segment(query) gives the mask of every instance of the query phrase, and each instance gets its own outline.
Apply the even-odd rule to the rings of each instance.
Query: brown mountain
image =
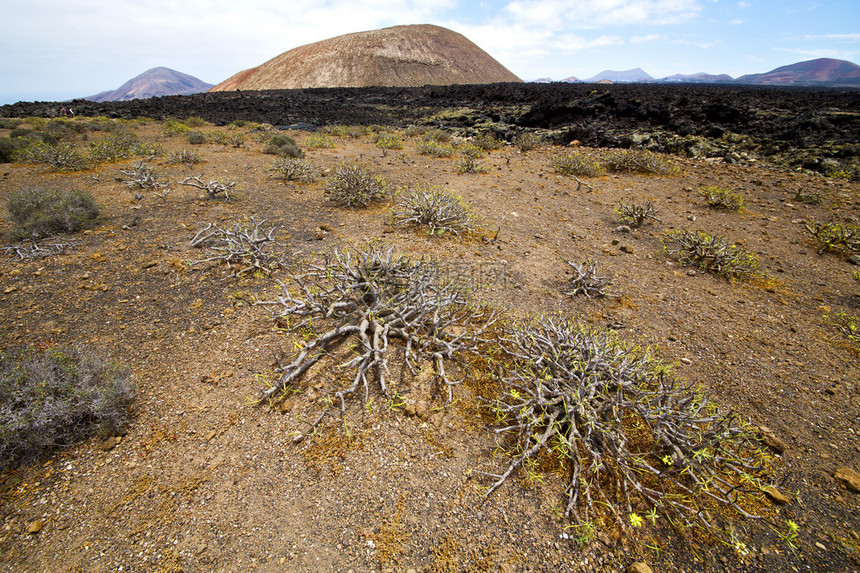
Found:
[[[212,85],[192,76],[164,67],[158,67],[149,70],[130,80],[115,90],[107,91],[83,98],[94,102],[113,101],[125,101],[133,99],[156,97],[171,95],[186,95],[208,91]]]
[[[298,47],[288,51],[254,68],[242,71],[214,87],[210,91],[289,89],[324,87],[412,86],[517,82],[521,80],[472,42],[459,33],[435,25],[409,25],[349,34]]]
[[[746,75],[736,79],[735,83],[765,85],[812,85],[833,86],[860,86],[860,66],[848,61],[825,58],[819,58],[780,67],[766,73]]]

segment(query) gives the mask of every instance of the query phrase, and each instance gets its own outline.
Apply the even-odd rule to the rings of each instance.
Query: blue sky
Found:
[[[23,101],[72,99],[115,88],[152,67],[165,66],[215,84],[243,69],[250,68],[297,46],[348,33],[396,25],[430,23],[446,27],[465,35],[525,81],[546,77],[559,80],[572,76],[586,79],[606,69],[623,70],[640,67],[656,78],[678,73],[726,73],[735,77],[821,56],[860,62],[860,0],[635,0],[524,0],[471,2],[451,0],[134,0],[0,0],[3,28],[0,38],[0,104]]]

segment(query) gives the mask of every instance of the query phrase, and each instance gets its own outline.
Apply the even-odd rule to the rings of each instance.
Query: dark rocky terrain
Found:
[[[750,87],[708,85],[700,86],[559,84],[512,84],[429,86],[418,88],[344,88],[210,93],[102,103],[77,100],[71,104],[77,114],[130,118],[144,116],[160,119],[198,116],[217,124],[241,119],[280,125],[377,124],[400,127],[415,123],[430,123],[442,126],[493,130],[497,137],[510,139],[526,128],[542,130],[558,144],[575,140],[594,147],[628,147],[640,145],[656,151],[674,152],[696,157],[721,157],[733,162],[761,159],[825,173],[837,171],[856,172],[860,145],[860,91],[852,89]],[[62,104],[53,102],[17,103],[0,107],[0,117],[56,116]]]

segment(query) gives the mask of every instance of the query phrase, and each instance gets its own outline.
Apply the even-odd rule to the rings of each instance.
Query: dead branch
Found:
[[[207,192],[209,198],[214,199],[220,193],[224,194],[225,199],[230,200],[230,193],[234,190],[236,183],[228,178],[223,180],[210,180],[206,182],[202,179],[202,175],[195,177],[188,177],[179,182],[182,185],[191,186],[196,187]]]
[[[211,256],[191,262],[195,265],[210,262],[222,262],[228,265],[236,264],[245,266],[233,275],[236,276],[256,271],[268,274],[273,267],[282,265],[282,260],[271,251],[272,247],[283,247],[276,239],[278,228],[274,226],[268,230],[264,229],[266,218],[258,222],[251,216],[252,227],[244,227],[238,223],[231,229],[220,228],[216,223],[206,224],[190,241],[190,247],[207,247]]]

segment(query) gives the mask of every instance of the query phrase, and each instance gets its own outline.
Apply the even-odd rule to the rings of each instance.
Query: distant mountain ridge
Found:
[[[847,87],[860,87],[860,66],[849,61],[826,58],[819,58],[780,67],[765,73],[745,75],[735,79],[726,74],[714,74],[700,73],[688,75],[677,74],[658,79],[654,78],[640,68],[623,71],[606,70],[593,77],[582,81],[589,83],[718,83],[745,85]],[[540,78],[541,83],[552,81],[548,78]],[[576,81],[569,78],[564,82]]]
[[[164,67],[155,67],[131,79],[115,90],[101,92],[95,95],[82,98],[93,102],[118,101],[174,95],[188,95],[207,91],[214,86],[195,77]]]
[[[478,84],[523,81],[462,34],[438,26],[425,24],[400,26],[348,34],[301,46],[283,53],[254,68],[242,71],[215,86],[211,91],[320,88],[331,87],[412,87],[429,85]]]

